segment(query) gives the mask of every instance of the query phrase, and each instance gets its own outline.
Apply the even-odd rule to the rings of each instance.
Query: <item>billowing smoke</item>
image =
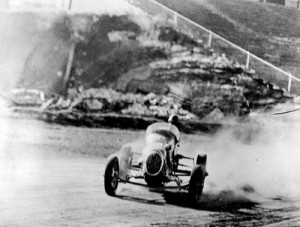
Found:
[[[300,133],[299,112],[295,112],[289,114],[281,115],[259,114],[251,115],[248,123],[239,123],[233,127],[224,128],[210,142],[199,145],[201,152],[208,153],[208,169],[209,175],[206,181],[205,187],[205,191],[211,193],[217,193],[221,191],[232,191],[237,193],[252,194],[253,198],[261,198],[294,197],[300,195],[300,175],[298,174],[300,169],[300,141],[298,137]]]
[[[291,113],[280,115],[273,115],[269,113],[263,113],[251,114],[247,120],[239,122],[230,118],[227,122],[229,126],[225,126],[213,136],[207,134],[197,135],[186,135],[182,134],[179,153],[193,157],[200,153],[208,155],[207,168],[209,175],[205,181],[203,199],[203,203],[211,201],[216,205],[216,201],[223,206],[233,203],[263,202],[267,199],[282,198],[280,199],[300,197],[300,177],[299,173],[300,167],[300,141],[298,138],[300,134],[300,111],[296,111]],[[140,154],[144,144],[144,138],[141,137],[130,144],[135,152]],[[288,110],[297,109],[297,106],[284,104],[273,109],[272,113],[284,112]]]
[[[42,15],[30,12],[0,11],[0,33],[1,31],[0,40],[1,45],[0,62],[1,77],[0,80],[0,89],[2,94],[6,96],[9,95],[10,89],[16,86],[17,83],[24,74],[24,65],[39,39],[42,39],[44,33],[49,27],[53,20],[54,15],[44,14]]]

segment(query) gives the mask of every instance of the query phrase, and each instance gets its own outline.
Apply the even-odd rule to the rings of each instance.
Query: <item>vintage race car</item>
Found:
[[[204,185],[205,178],[208,174],[206,170],[207,155],[198,155],[194,158],[184,156],[177,153],[179,145],[179,140],[180,134],[178,129],[173,124],[162,122],[151,124],[146,130],[145,145],[138,159],[133,160],[135,155],[130,146],[123,146],[120,151],[113,154],[108,157],[104,175],[104,185],[106,193],[111,196],[115,196],[117,188],[119,183],[127,183],[155,188],[187,190],[191,202],[197,201],[201,196]]]

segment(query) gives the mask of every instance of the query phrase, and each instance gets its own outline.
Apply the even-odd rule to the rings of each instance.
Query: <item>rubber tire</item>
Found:
[[[192,204],[194,204],[199,200],[200,200],[204,186],[205,174],[201,166],[199,165],[195,165],[192,171],[191,176],[189,183],[189,199]]]
[[[119,171],[119,162],[117,157],[112,157],[108,159],[107,164],[105,169],[104,178],[104,182],[105,192],[110,196],[115,196],[118,185],[118,176],[117,178]]]

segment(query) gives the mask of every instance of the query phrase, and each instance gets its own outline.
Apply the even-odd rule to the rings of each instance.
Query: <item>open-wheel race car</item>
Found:
[[[177,127],[170,123],[162,122],[151,124],[146,130],[145,145],[138,159],[134,160],[134,153],[130,146],[123,146],[120,151],[114,153],[108,157],[104,175],[104,185],[106,193],[111,196],[115,196],[117,188],[119,183],[127,183],[155,188],[187,190],[190,201],[195,202],[201,197],[205,178],[208,174],[206,171],[206,167],[207,155],[198,155],[194,158],[184,156],[177,153],[179,142],[180,133]]]

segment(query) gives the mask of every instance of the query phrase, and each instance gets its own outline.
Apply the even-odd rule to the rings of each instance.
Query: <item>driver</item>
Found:
[[[178,130],[179,132],[179,125],[180,127],[179,118],[176,114],[172,114],[168,119],[168,123],[169,123],[175,126]],[[181,138],[177,138],[175,135],[176,139],[176,143],[179,143],[179,139]]]
[[[178,162],[177,158],[176,158],[179,145],[180,133],[178,129],[179,123],[179,119],[177,115],[173,114],[168,118],[168,123],[155,123],[151,125],[147,128],[146,135],[146,145],[148,144],[149,147],[143,149],[142,154],[139,159],[138,162],[141,166],[147,157],[148,153],[152,150],[153,146],[149,145],[158,141],[166,144],[165,148],[166,154],[167,175],[169,175],[174,171],[176,170]],[[162,135],[160,134],[165,131],[169,133]],[[156,131],[156,127],[160,128],[160,130]],[[157,125],[157,124],[163,124],[158,126]]]
[[[169,161],[169,165],[173,171],[174,171],[177,165],[176,163],[177,161],[176,159],[177,151],[179,147],[180,133],[179,136],[174,136],[175,140],[175,144],[174,149],[170,149],[168,153],[169,158],[168,156],[167,160]],[[172,114],[168,119],[168,123],[169,123],[176,127],[176,128],[179,132],[179,129],[178,129],[180,125],[179,121],[179,117],[175,114]]]

